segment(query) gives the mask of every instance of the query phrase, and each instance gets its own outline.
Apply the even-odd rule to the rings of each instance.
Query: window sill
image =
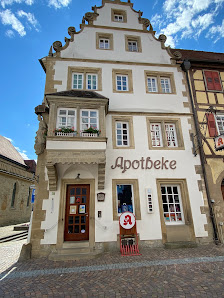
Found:
[[[150,145],[149,150],[185,150],[184,146],[178,147],[151,147]]]
[[[107,138],[105,137],[100,136],[94,137],[78,136],[79,135],[71,137],[63,136],[49,136],[47,137],[47,141],[75,141],[92,142],[107,142]]]

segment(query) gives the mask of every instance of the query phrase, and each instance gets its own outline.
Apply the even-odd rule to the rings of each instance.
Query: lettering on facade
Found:
[[[119,168],[122,170],[122,174],[123,173],[132,168],[133,169],[135,170],[140,169],[144,169],[149,170],[153,168],[157,170],[162,169],[160,170],[165,170],[172,169],[172,170],[176,169],[176,164],[177,164],[176,160],[168,160],[163,157],[159,160],[152,161],[151,157],[144,158],[143,156],[140,160],[132,160],[134,161],[124,159],[123,157],[117,157],[116,161],[115,159],[115,164],[111,166],[111,169]]]

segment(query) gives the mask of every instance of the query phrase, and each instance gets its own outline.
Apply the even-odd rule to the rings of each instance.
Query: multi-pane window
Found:
[[[161,76],[160,80],[162,91],[162,93],[171,93],[171,89],[170,80],[169,78],[162,78]]]
[[[155,147],[162,147],[163,145],[162,139],[161,124],[159,123],[152,123],[150,124],[151,136],[152,146]]]
[[[98,88],[98,75],[95,73],[90,74],[88,73],[73,73],[73,80],[72,87],[73,89],[77,89],[81,90],[84,89],[93,90],[97,90]]]
[[[157,78],[155,77],[147,77],[147,82],[148,92],[158,92],[157,82]]]
[[[75,129],[76,125],[76,111],[72,109],[60,109],[62,108],[58,109],[58,115],[57,124],[57,128],[62,128],[64,127],[71,128]]]
[[[83,89],[83,74],[79,73],[74,73],[73,76],[73,89]]]
[[[138,46],[137,41],[128,41],[128,51],[133,52],[137,52],[138,50]]]
[[[99,41],[99,48],[102,49],[110,49],[110,40],[105,38],[100,38]]]
[[[116,122],[116,142],[117,146],[129,146],[129,126],[128,122]]]
[[[128,76],[126,75],[117,75],[116,78],[116,87],[117,91],[128,91]]]
[[[131,185],[123,185],[119,184],[118,186],[117,184],[117,200],[118,210],[118,214],[128,211],[133,213],[134,210],[133,209],[134,204],[133,203],[133,198],[132,194],[133,192],[132,190],[133,186]]]
[[[96,110],[81,110],[81,130],[83,131],[91,127],[95,129],[98,129],[98,111]]]
[[[123,22],[124,20],[123,15],[119,14],[114,14],[114,21],[119,22]]]
[[[180,191],[179,186],[177,185],[161,185],[161,189],[162,201],[164,217],[166,223],[184,223],[183,213],[182,206]]]
[[[97,90],[97,75],[95,74],[87,74],[87,89],[90,90]]]
[[[165,123],[165,129],[167,144],[168,147],[176,147],[178,146],[176,132],[175,124],[171,123]]]
[[[224,134],[224,115],[216,115],[216,120],[218,129],[218,133],[219,135]]]

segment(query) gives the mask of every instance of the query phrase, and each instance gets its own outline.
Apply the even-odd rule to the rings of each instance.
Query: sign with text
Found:
[[[176,169],[176,164],[177,164],[176,160],[168,160],[163,157],[154,161],[149,157],[143,158],[145,157],[141,157],[141,159],[132,161],[127,159],[125,159],[122,157],[117,157],[116,161],[115,159],[115,164],[111,166],[111,169],[119,168],[122,169],[122,173],[123,173],[132,168],[132,169],[136,170],[140,168],[140,169],[144,169],[149,170],[153,168],[157,170],[159,169],[164,170],[172,169],[172,170]]]
[[[216,151],[223,150],[224,148],[224,135],[221,135],[214,138],[215,145],[215,149]]]

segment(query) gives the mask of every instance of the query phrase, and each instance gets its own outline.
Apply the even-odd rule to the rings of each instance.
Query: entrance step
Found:
[[[88,248],[89,246],[89,241],[74,241],[76,242],[66,241],[68,242],[64,242],[62,247],[65,248],[84,248],[84,247]]]
[[[81,243],[84,244],[79,243],[75,242],[77,243],[64,243],[62,248],[58,249],[50,254],[48,258],[50,259],[48,260],[59,261],[71,260],[90,259],[95,258],[99,256],[102,252],[101,250],[95,250],[89,247],[89,242]]]
[[[168,249],[186,248],[193,248],[197,247],[197,243],[193,242],[186,242],[182,241],[184,242],[168,242],[164,244],[165,248]]]

